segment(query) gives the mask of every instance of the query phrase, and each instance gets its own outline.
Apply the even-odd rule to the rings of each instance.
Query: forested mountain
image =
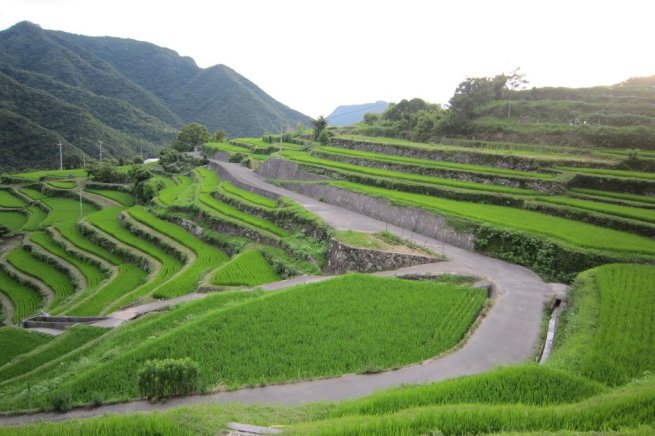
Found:
[[[142,149],[145,154],[153,154],[173,138],[176,130],[186,123],[199,122],[208,126],[210,130],[223,129],[231,136],[257,136],[267,132],[278,131],[281,125],[294,126],[300,122],[307,124],[308,118],[273,99],[253,83],[222,64],[205,69],[199,68],[191,58],[179,56],[176,52],[144,42],[110,37],[90,37],[46,30],[28,22],[22,22],[0,33],[0,149],[7,158],[0,163],[0,170],[51,167],[57,151],[55,145],[60,138],[63,142],[67,165],[76,165],[84,154],[97,156],[97,141],[103,141],[107,153],[114,157],[131,157]]]

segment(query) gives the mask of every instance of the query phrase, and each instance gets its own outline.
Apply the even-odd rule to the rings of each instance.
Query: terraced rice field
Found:
[[[345,156],[389,163],[402,163],[420,167],[426,167],[476,173],[497,176],[506,176],[522,178],[547,179],[551,179],[555,175],[525,171],[512,170],[488,166],[464,164],[441,161],[432,161],[401,156],[389,155],[345,148],[322,146],[315,149],[315,150],[339,156]]]
[[[46,219],[40,225],[44,227],[59,223],[79,220],[81,215],[84,217],[97,211],[96,208],[85,202],[82,205],[82,215],[80,212],[80,206],[79,201],[68,198],[56,197],[47,197],[40,192],[30,188],[22,188],[21,192],[30,197],[43,203],[50,211]]]
[[[540,201],[583,209],[626,218],[655,223],[655,209],[649,209],[634,207],[618,205],[595,201],[579,199],[575,198],[558,196],[542,197]]]
[[[170,206],[174,204],[183,205],[187,205],[192,204],[194,200],[195,190],[194,181],[188,176],[180,175],[182,176],[175,176],[176,186],[167,187],[159,192],[158,198],[164,206]]]
[[[209,313],[167,334],[145,342],[106,362],[93,367],[64,384],[75,397],[83,397],[92,391],[99,392],[107,399],[136,395],[135,369],[148,359],[167,357],[189,356],[200,364],[200,372],[209,384],[223,383],[228,386],[259,384],[325,376],[399,366],[440,354],[460,341],[483,306],[486,297],[484,291],[437,283],[415,282],[358,275],[349,275],[332,280],[268,294],[247,303]]]
[[[597,197],[601,197],[614,199],[646,204],[651,205],[655,205],[655,197],[651,197],[647,196],[623,193],[619,193],[606,191],[602,191],[580,188],[572,188],[571,191],[575,193],[583,194]]]
[[[199,167],[194,170],[201,181],[200,184],[200,193],[211,193],[219,186],[220,180],[216,172],[204,167]]]
[[[6,256],[7,261],[18,270],[45,283],[54,292],[54,300],[52,303],[52,307],[58,306],[75,293],[76,289],[74,284],[68,275],[60,271],[53,266],[31,255],[29,251],[23,248],[17,248],[8,252]]]
[[[204,145],[208,147],[214,149],[218,151],[223,151],[233,153],[242,153],[247,154],[251,152],[250,148],[244,146],[240,146],[229,143],[221,143],[211,142]]]
[[[199,198],[200,202],[209,208],[231,218],[238,220],[281,237],[289,236],[289,232],[264,219],[244,213],[233,207],[221,202],[213,197],[209,194],[201,194]]]
[[[15,211],[0,210],[0,223],[8,227],[11,232],[16,232],[22,228],[25,224],[27,222],[27,218],[25,214],[21,212]]]
[[[282,152],[283,156],[295,162],[336,170],[337,172],[344,171],[375,177],[421,183],[422,184],[444,186],[475,191],[492,192],[519,195],[540,195],[540,193],[532,190],[469,182],[430,176],[425,176],[395,171],[390,171],[374,168],[365,167],[322,159],[313,157],[305,152]]]
[[[36,368],[76,349],[88,342],[108,332],[106,329],[91,326],[79,325],[69,329],[63,334],[57,337],[40,347],[37,352],[20,356],[11,364],[0,367],[0,382],[14,378],[27,373]]]
[[[76,187],[77,183],[74,181],[51,181],[47,183],[55,188],[62,189],[72,189]]]
[[[70,263],[77,268],[87,281],[87,287],[90,289],[94,289],[106,278],[106,274],[98,267],[68,254],[63,248],[56,244],[54,240],[45,232],[33,232],[30,236],[30,240],[49,252],[54,255]]]
[[[233,185],[229,182],[226,181],[221,184],[221,189],[225,192],[246,201],[248,203],[261,207],[271,208],[275,208],[279,205],[276,201],[262,196],[246,190],[238,188]]]
[[[26,204],[22,199],[14,195],[9,191],[0,189],[0,207],[9,208],[20,208],[25,206]]]
[[[558,170],[584,174],[615,177],[620,178],[627,178],[651,180],[655,180],[655,174],[646,172],[607,169],[567,167],[557,167]]]
[[[212,277],[212,283],[216,285],[227,286],[256,286],[280,280],[280,276],[276,273],[260,252],[256,250],[247,250],[235,257],[217,270]]]
[[[23,227],[23,230],[28,231],[35,231],[47,217],[48,213],[41,208],[35,205],[32,205],[27,208],[28,217],[26,222]]]
[[[35,332],[31,332],[21,328],[5,327],[0,327],[0,347],[3,351],[0,355],[0,367],[15,358],[15,357],[28,352],[50,341],[53,337],[51,336]]]
[[[641,254],[651,256],[655,255],[655,243],[652,239],[568,219],[550,216],[537,212],[500,206],[458,201],[418,194],[413,194],[346,182],[331,182],[334,186],[351,191],[384,198],[401,205],[419,207],[436,212],[470,219],[479,222],[492,224],[496,226],[509,228],[553,238],[582,247],[606,251],[610,250],[626,254]]]
[[[87,175],[86,170],[80,169],[67,169],[65,170],[47,170],[28,172],[23,173],[15,174],[15,177],[23,178],[35,181],[45,177],[58,178],[81,177],[86,177]]]
[[[119,203],[124,206],[129,207],[134,205],[134,197],[130,194],[125,192],[114,190],[104,189],[88,189],[85,191],[102,196],[115,201]]]
[[[642,265],[612,264],[585,272],[572,296],[575,309],[563,316],[559,342],[554,349],[555,353],[550,363],[555,367],[561,367],[596,381],[611,385],[623,384],[651,370],[655,365],[655,319],[653,315],[655,300],[655,267]]]
[[[0,270],[0,291],[8,297],[14,308],[14,314],[11,322],[16,323],[34,313],[41,307],[43,300],[38,291],[28,286],[22,284],[6,274],[4,271]]]
[[[228,260],[228,256],[220,250],[201,241],[182,228],[170,222],[162,220],[147,212],[144,208],[137,206],[129,210],[130,216],[155,231],[166,235],[191,250],[196,256],[195,261],[189,265],[174,278],[157,289],[156,296],[167,298],[183,295],[196,290],[200,281],[208,271],[214,269],[224,262]]]

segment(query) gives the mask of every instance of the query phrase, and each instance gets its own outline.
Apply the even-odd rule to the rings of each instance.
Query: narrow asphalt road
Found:
[[[147,400],[104,406],[91,410],[76,410],[63,414],[46,413],[0,418],[1,424],[15,424],[43,420],[60,420],[105,414],[160,410],[196,404],[238,402],[238,403],[295,405],[319,401],[334,401],[364,396],[379,390],[403,384],[418,384],[485,372],[498,366],[526,361],[532,356],[538,344],[544,303],[552,292],[551,288],[529,269],[462,249],[422,235],[414,235],[416,239],[438,253],[442,252],[449,258],[447,262],[412,267],[408,272],[446,272],[484,276],[495,284],[496,291],[493,306],[462,347],[442,357],[436,357],[421,363],[377,374],[350,374],[339,377],[244,389],[201,396],[193,396],[169,400],[166,404],[150,404]],[[320,216],[329,224],[338,229],[350,229],[369,232],[387,230],[407,238],[411,236],[409,231],[363,215],[307,197],[267,183],[251,171],[236,164],[213,161],[227,170],[241,182],[288,197]]]

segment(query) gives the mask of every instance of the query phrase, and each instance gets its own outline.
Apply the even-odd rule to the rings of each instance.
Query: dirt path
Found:
[[[552,293],[551,288],[529,269],[443,243],[435,239],[417,235],[427,247],[438,253],[444,252],[449,261],[408,268],[406,272],[425,273],[447,272],[485,277],[496,285],[494,305],[464,345],[449,354],[395,370],[370,375],[352,374],[327,379],[306,381],[197,396],[173,399],[164,404],[153,405],[143,400],[105,406],[92,410],[75,410],[62,415],[49,413],[0,418],[1,424],[15,424],[43,420],[58,420],[94,416],[107,413],[124,413],[159,410],[205,403],[225,403],[229,402],[294,405],[319,401],[334,401],[364,396],[379,390],[403,384],[425,383],[489,371],[498,366],[526,361],[532,356],[538,344],[544,303]],[[291,198],[318,215],[335,228],[374,232],[387,230],[407,238],[409,231],[357,213],[335,206],[268,184],[249,170],[238,165],[214,162],[223,166],[242,182]]]

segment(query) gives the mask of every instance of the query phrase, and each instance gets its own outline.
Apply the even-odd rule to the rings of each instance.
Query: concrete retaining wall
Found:
[[[330,178],[327,177],[302,171],[297,163],[280,159],[270,159],[258,166],[255,172],[265,178],[284,180],[291,180],[314,181],[328,180]]]
[[[474,235],[466,233],[460,233],[447,223],[446,218],[429,211],[418,208],[394,206],[386,199],[376,198],[353,192],[339,189],[330,185],[316,184],[288,183],[283,185],[284,188],[366,215],[427,236],[435,238],[450,244],[470,250],[474,250]]]

